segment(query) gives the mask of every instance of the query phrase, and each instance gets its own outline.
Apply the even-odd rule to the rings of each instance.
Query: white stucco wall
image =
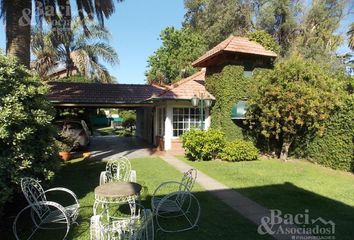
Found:
[[[164,141],[164,149],[167,150],[171,150],[172,142],[173,139],[177,139],[180,137],[173,137],[173,108],[184,107],[192,107],[191,103],[188,101],[182,101],[168,100],[164,105],[162,105],[166,107],[165,132]],[[205,129],[208,129],[210,126],[211,118],[209,109],[206,109],[205,114],[206,114],[205,119]],[[156,121],[156,115],[154,119],[155,123],[155,127],[157,126]],[[155,129],[155,137],[156,135],[156,127]]]

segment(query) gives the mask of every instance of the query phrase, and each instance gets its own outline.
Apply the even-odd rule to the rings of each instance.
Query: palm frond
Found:
[[[81,75],[86,76],[90,76],[90,69],[91,61],[89,55],[83,50],[78,50],[71,52],[70,56],[76,68],[77,68]]]
[[[36,61],[35,59],[32,64],[34,69],[38,74],[40,78],[45,80],[47,78],[47,74],[53,67],[55,63],[58,59],[58,55],[57,54],[56,49],[51,43],[48,33],[44,32],[43,31],[42,29],[38,28],[34,28],[32,29],[31,40],[31,46],[32,54],[36,57]]]
[[[6,9],[8,9],[8,5],[10,1],[11,0],[0,0],[0,20],[2,17],[4,24],[6,21],[6,14],[8,10]]]
[[[110,32],[104,27],[103,27],[96,22],[88,19],[86,19],[87,27],[89,31],[89,33],[88,34],[82,31],[80,25],[77,25],[77,23],[73,24],[73,26],[72,31],[76,34],[74,34],[76,37],[76,41],[79,45],[86,44],[86,42],[89,42],[95,40],[107,41],[108,42],[111,38],[112,36]]]
[[[105,43],[99,42],[100,43],[96,43],[84,46],[81,48],[87,52],[89,56],[96,56],[101,58],[106,62],[107,62],[112,65],[119,63],[119,60],[118,55],[114,49],[114,48],[109,45]]]
[[[101,1],[99,0],[94,0],[95,2],[96,17],[97,17],[99,23],[103,26],[104,24],[104,18],[107,18],[112,15],[115,10],[114,4],[112,0]]]
[[[91,64],[93,72],[93,75],[91,76],[96,82],[105,83],[113,83],[113,80],[109,72],[104,66],[93,61],[92,60]]]

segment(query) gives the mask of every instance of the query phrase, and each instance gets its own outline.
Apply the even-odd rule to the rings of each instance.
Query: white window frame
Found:
[[[196,128],[200,129],[200,108],[186,107],[173,107],[172,112],[172,137],[174,138],[178,138],[185,132],[191,129],[192,128]],[[206,121],[205,122],[206,117],[205,115],[206,111],[204,109],[204,115],[203,113],[204,118],[203,120],[204,126]]]

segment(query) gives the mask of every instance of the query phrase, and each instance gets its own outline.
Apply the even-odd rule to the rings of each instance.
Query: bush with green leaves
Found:
[[[313,131],[322,134],[326,127],[326,122],[334,111],[342,104],[342,97],[344,93],[344,82],[339,79],[335,75],[312,60],[307,60],[297,55],[293,55],[286,59],[281,60],[277,62],[273,70],[260,71],[254,75],[254,84],[249,96],[248,101],[247,121],[252,129],[266,138],[277,143],[280,158],[286,159],[290,148],[296,137],[308,131]]]
[[[1,191],[0,200],[0,212],[4,205],[19,188],[19,183],[21,178],[26,176],[44,180],[48,180],[52,178],[59,164],[58,151],[55,146],[55,142],[56,130],[51,123],[54,114],[54,110],[46,97],[47,88],[38,78],[33,76],[22,66],[17,63],[14,59],[6,57],[0,53],[0,187]]]
[[[198,130],[200,129],[192,129],[182,134],[183,148],[185,149],[186,155],[190,160],[211,160],[216,158],[218,154],[225,145],[225,135],[222,131],[214,129],[210,129],[206,131]]]
[[[354,110],[354,94],[348,94],[344,105],[333,114],[326,122],[327,127],[321,136],[309,134],[309,133],[302,136],[297,139],[293,150],[294,155],[297,157],[307,158],[314,162],[331,168],[354,172]]]
[[[226,161],[234,162],[237,161],[246,161],[257,160],[258,156],[258,149],[254,146],[252,142],[243,140],[234,140],[236,141],[227,142],[221,152],[218,156],[221,160]]]
[[[280,47],[278,43],[276,41],[270,34],[263,30],[256,30],[248,33],[247,36],[251,41],[254,41],[262,45],[265,49],[278,53],[280,52]]]

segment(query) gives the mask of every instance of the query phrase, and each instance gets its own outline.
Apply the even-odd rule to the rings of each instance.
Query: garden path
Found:
[[[262,223],[262,218],[266,217],[270,217],[271,213],[270,210],[262,206],[234,190],[219,182],[198,170],[198,176],[196,182],[209,192],[214,195],[229,206],[254,223],[259,227]],[[176,168],[179,172],[184,172],[193,167],[171,155],[165,155],[160,157],[169,164]],[[298,234],[295,235],[291,234],[278,234],[276,233],[272,235],[275,239],[280,240],[311,239],[316,239],[316,237],[308,235]],[[280,225],[283,229],[291,227],[292,228],[298,228],[296,225]],[[275,224],[273,229],[279,229]],[[261,230],[264,231],[265,230],[262,226]]]

